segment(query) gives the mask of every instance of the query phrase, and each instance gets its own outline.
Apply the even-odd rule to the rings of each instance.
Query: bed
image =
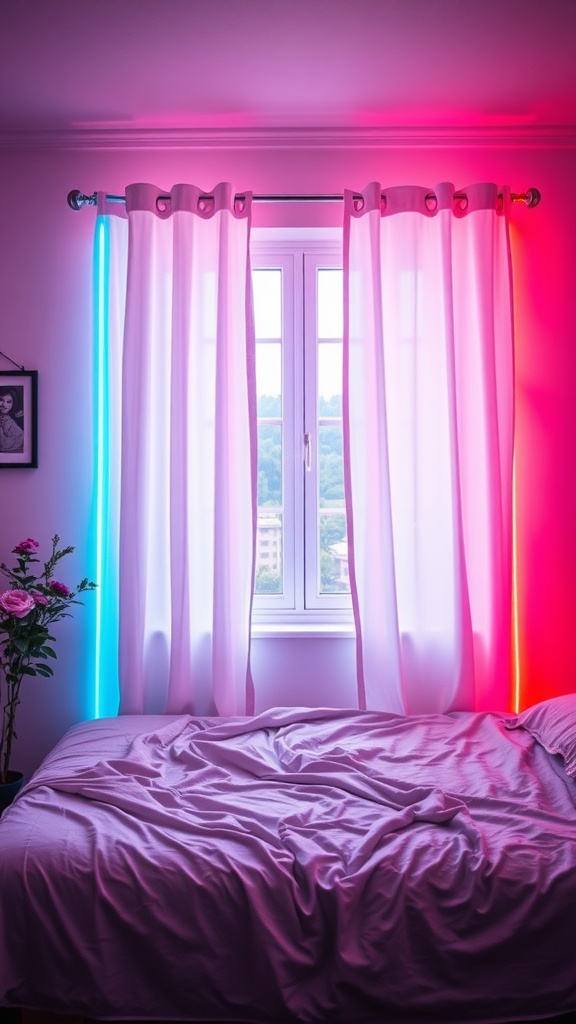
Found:
[[[576,1011],[576,702],[575,694],[543,702],[520,715],[456,713],[410,717],[342,709],[276,708],[253,717],[125,716],[77,724],[64,736],[3,815],[0,824],[0,1005],[100,1020],[227,1021],[236,1024],[403,1024],[459,1024],[541,1020]]]

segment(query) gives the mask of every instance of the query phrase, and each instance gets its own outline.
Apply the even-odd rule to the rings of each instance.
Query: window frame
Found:
[[[252,270],[278,268],[282,270],[282,356],[283,446],[284,582],[283,595],[253,595],[252,633],[265,635],[274,631],[304,635],[351,634],[353,621],[350,594],[317,595],[311,581],[318,565],[317,537],[318,435],[316,400],[317,320],[315,279],[317,270],[342,266],[342,237],[339,229],[253,229],[250,249]],[[311,473],[305,470],[304,433],[312,434],[313,450]],[[306,291],[309,295],[314,279],[313,302],[305,301]],[[311,556],[313,568],[306,574]],[[256,339],[265,342],[279,339]]]
[[[278,614],[281,618],[296,607],[296,589],[298,584],[297,563],[295,544],[298,529],[297,514],[301,504],[298,500],[296,474],[289,474],[286,467],[296,459],[293,424],[298,414],[295,381],[298,368],[286,350],[285,339],[294,337],[297,322],[302,314],[297,304],[298,296],[295,281],[295,262],[293,254],[285,248],[273,253],[269,246],[251,246],[251,270],[277,269],[281,270],[281,338],[258,338],[255,345],[281,342],[282,406],[282,467],[283,563],[283,593],[279,595],[254,595],[254,612],[259,613],[267,612]]]

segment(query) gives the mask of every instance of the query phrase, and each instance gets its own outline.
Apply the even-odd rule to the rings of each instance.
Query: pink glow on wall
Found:
[[[576,378],[576,348],[565,341],[576,336],[576,306],[570,298],[573,256],[572,233],[576,230],[575,213],[562,198],[562,178],[560,174],[546,195],[541,209],[532,216],[518,215],[513,221],[512,248],[516,282],[516,377],[517,383],[516,438],[517,499],[516,503],[518,610],[521,705],[526,707],[552,694],[576,690],[572,651],[574,632],[573,616],[576,556],[576,538],[573,526],[576,495],[573,467],[573,391]],[[555,158],[559,170],[563,161]]]

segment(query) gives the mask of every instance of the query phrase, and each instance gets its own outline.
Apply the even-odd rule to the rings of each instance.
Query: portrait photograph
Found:
[[[37,371],[23,371],[0,371],[0,468],[37,468]]]

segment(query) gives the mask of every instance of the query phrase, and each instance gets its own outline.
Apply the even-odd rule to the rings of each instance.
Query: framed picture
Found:
[[[0,371],[0,468],[36,468],[38,464],[37,455],[37,371]]]

